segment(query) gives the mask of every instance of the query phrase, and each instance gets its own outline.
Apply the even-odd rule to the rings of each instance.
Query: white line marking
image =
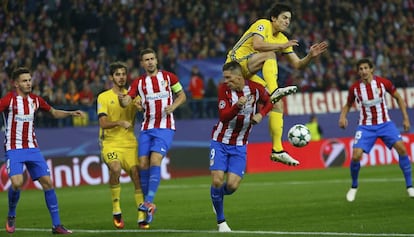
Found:
[[[251,185],[254,186],[263,186],[286,185],[300,185],[317,184],[315,183],[324,184],[332,184],[341,183],[350,184],[352,179],[348,179],[342,179],[326,180],[304,181],[286,181],[278,182],[280,181],[269,182],[269,181],[257,183],[258,182],[250,182],[247,180],[240,185],[247,186]],[[164,184],[160,185],[159,189],[183,189],[188,188],[186,189],[192,188],[190,189],[199,188],[207,188],[211,186],[211,184],[179,185],[171,184]],[[370,183],[399,182],[403,182],[403,178],[363,178],[359,179],[359,183]]]
[[[352,233],[330,232],[301,232],[263,231],[251,231],[235,230],[230,233],[244,234],[249,235],[253,234],[260,235],[284,235],[307,236],[311,235],[320,236],[376,236],[399,237],[414,237],[414,234],[387,233]],[[194,233],[198,234],[202,233],[209,234],[218,234],[217,230],[189,230],[167,229],[139,230],[135,229],[127,230],[101,230],[71,229],[75,233],[137,233],[147,232],[158,233]],[[16,228],[16,231],[37,232],[51,232],[51,229],[26,228]]]

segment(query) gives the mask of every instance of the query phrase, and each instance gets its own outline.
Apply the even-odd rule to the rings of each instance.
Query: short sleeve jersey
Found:
[[[134,131],[134,127],[137,110],[133,102],[126,107],[121,107],[119,102],[118,95],[111,89],[110,89],[98,95],[97,102],[97,112],[98,116],[106,115],[109,121],[115,121],[124,120],[129,122],[133,125],[130,128],[126,129],[120,126],[108,129],[104,129],[100,128],[99,133],[100,142],[101,142],[103,146],[112,145],[119,147],[133,147],[137,145],[136,137]],[[123,91],[126,93],[127,91]]]
[[[34,125],[35,113],[37,110],[50,111],[52,108],[43,98],[34,94],[30,94],[26,97],[19,96],[16,92],[10,92],[0,99],[0,111],[4,113],[5,117],[5,142],[5,151],[17,149],[37,148],[38,145],[34,129]]]
[[[289,41],[285,34],[281,32],[274,36],[273,31],[272,25],[270,21],[266,19],[259,19],[251,25],[248,29],[242,36],[239,40],[229,52],[228,57],[229,58],[234,61],[247,57],[252,54],[257,52],[253,47],[253,39],[252,41],[254,35],[259,35],[263,38],[265,42],[282,44]],[[287,54],[293,52],[293,47],[289,47],[284,49],[281,53]]]
[[[265,105],[259,110],[263,117],[271,110],[272,106],[269,96],[264,87],[259,84],[252,81],[246,80],[245,85],[241,91],[236,91],[231,89],[224,83],[220,83],[218,90],[218,98],[219,122],[214,127],[212,133],[212,139],[219,142],[230,145],[235,145],[239,146],[247,144],[249,134],[252,127],[251,119],[257,110],[257,103],[261,102]],[[246,104],[240,109],[235,105],[242,96],[247,98]]]
[[[392,95],[393,95],[396,89],[392,82],[387,79],[378,76],[374,76],[373,80],[370,83],[366,84],[361,81],[357,81],[349,88],[347,102],[351,106],[355,101],[360,108],[360,112],[359,125],[375,125],[390,121],[388,110],[386,103],[385,97],[386,91]]]
[[[131,84],[128,94],[133,98],[140,95],[144,112],[144,121],[143,119],[141,130],[146,130],[156,128],[162,128],[175,130],[175,122],[173,114],[168,114],[165,112],[165,108],[173,104],[173,94],[172,87],[178,83],[179,81],[176,75],[170,72],[162,70],[159,70],[155,76],[150,76],[146,74],[143,75],[134,80]]]

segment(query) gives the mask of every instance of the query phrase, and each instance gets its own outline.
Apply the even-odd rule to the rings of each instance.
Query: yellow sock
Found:
[[[135,190],[135,194],[134,195],[137,208],[139,205],[140,204],[144,202],[144,198],[143,195],[142,190]],[[145,213],[141,211],[137,211],[137,214],[138,222],[145,220]]]
[[[278,72],[277,63],[276,59],[267,59],[264,63],[262,70],[263,76],[266,83],[266,86],[269,93],[271,93],[278,88],[277,77]]]
[[[275,151],[282,151],[283,149],[282,141],[283,129],[283,113],[272,111],[269,114],[269,127],[272,143],[272,149]]]
[[[118,185],[114,185],[110,186],[112,198],[113,214],[116,214],[121,213],[120,200],[121,187],[119,183]]]

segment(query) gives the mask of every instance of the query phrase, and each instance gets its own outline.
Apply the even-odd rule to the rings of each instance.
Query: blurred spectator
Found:
[[[56,87],[54,91],[54,100],[52,104],[51,104],[54,108],[58,109],[62,109],[71,108],[66,105],[68,104],[65,95],[65,93],[62,87]],[[70,117],[66,118],[57,120],[57,127],[63,127],[70,126],[72,125],[72,121]]]
[[[98,120],[96,113],[95,97],[89,85],[89,84],[88,80],[84,79],[82,84],[82,88],[79,92],[79,100],[80,108],[81,110],[86,112],[88,116],[87,116],[86,120],[88,120],[88,125],[89,123],[90,122],[97,123],[97,118]]]
[[[204,87],[204,81],[203,76],[199,70],[198,66],[194,65],[191,70],[191,76],[188,88],[188,91],[190,95],[190,106],[192,113],[192,118],[199,118],[203,117],[203,113],[204,109],[203,106],[204,92],[205,94]]]
[[[65,98],[68,104],[69,105],[73,106],[77,106],[79,105],[79,101],[80,97],[79,92],[75,83],[73,80],[71,80],[68,82],[68,86],[67,91],[65,94]]]
[[[305,126],[309,129],[311,136],[311,141],[318,141],[322,139],[323,137],[323,131],[319,123],[318,122],[318,118],[316,115],[312,114],[308,123],[305,124]]]
[[[79,101],[80,105],[89,107],[93,105],[95,100],[94,95],[90,88],[89,84],[87,80],[84,80],[82,84],[82,88],[79,92]]]
[[[67,101],[65,95],[65,94],[62,87],[57,87],[55,91],[54,90],[54,95],[55,97],[53,102],[52,105],[57,108],[63,108],[66,104],[67,106]]]
[[[206,117],[209,118],[214,118],[218,117],[218,105],[217,105],[218,88],[213,78],[209,78],[207,82],[206,90],[205,95],[205,109]]]
[[[83,79],[94,81],[93,77],[100,77],[103,84],[110,87],[104,77],[109,63],[114,60],[132,60],[137,66],[138,52],[147,47],[158,49],[160,68],[177,73],[177,60],[191,60],[211,57],[224,58],[227,51],[249,25],[256,20],[267,16],[267,8],[275,2],[273,0],[253,1],[230,0],[226,1],[182,0],[154,2],[148,1],[62,1],[2,1],[0,12],[0,71],[8,75],[14,67],[25,65],[33,71],[34,86],[42,89],[45,84],[54,89],[60,87],[68,93],[67,82],[78,79],[76,83],[79,88]],[[307,92],[328,90],[335,80],[339,90],[345,90],[355,78],[353,57],[371,57],[377,66],[376,74],[381,74],[393,80],[397,87],[414,86],[414,78],[411,73],[414,69],[414,11],[412,1],[384,1],[380,2],[351,0],[345,1],[307,1],[293,0],[288,2],[293,6],[296,14],[291,23],[289,37],[299,41],[298,54],[303,57],[310,45],[323,39],[328,39],[330,45],[329,52],[313,63],[311,68],[293,75],[286,60],[282,57],[279,61],[280,86],[293,85],[304,86],[299,90]],[[95,96],[101,89],[91,88]]]
[[[91,83],[90,81],[90,83],[89,86],[93,94],[94,98],[97,98],[98,94],[104,91],[104,83],[103,83],[101,78],[98,74],[98,76],[95,76]]]
[[[37,126],[42,127],[56,127],[57,125],[56,119],[53,119],[49,113],[42,111],[38,111],[36,116],[36,122]],[[40,95],[45,99],[45,101],[51,105],[53,105],[53,102],[55,98],[55,96],[51,87],[47,85],[46,85],[42,87],[44,88],[43,89]]]

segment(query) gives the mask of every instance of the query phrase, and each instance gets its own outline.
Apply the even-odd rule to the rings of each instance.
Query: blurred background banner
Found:
[[[312,169],[322,169],[334,167],[348,167],[350,160],[350,155],[352,147],[353,138],[345,137],[347,138],[329,138],[310,142],[306,147],[299,148],[294,147],[287,142],[283,142],[284,147],[301,162],[300,166],[292,167],[271,161],[269,156],[271,147],[271,142],[261,142],[248,144],[247,165],[246,173],[254,173],[303,170]],[[55,184],[56,188],[67,187],[71,187],[83,185],[95,185],[108,183],[109,177],[108,170],[104,163],[101,162],[99,155],[91,154],[76,155],[66,150],[66,155],[51,155],[47,156],[47,162],[51,171],[51,176]],[[209,155],[208,142],[194,143],[190,146],[175,145],[163,160],[161,167],[162,179],[166,180],[168,179],[193,176],[208,175]],[[361,164],[363,166],[373,166],[394,164],[398,164],[398,154],[394,151],[390,151],[382,142],[378,141],[374,146],[369,155],[364,154]],[[11,185],[7,175],[6,164],[2,163],[0,167],[0,191],[6,191]],[[407,147],[408,155],[414,158],[414,134],[404,134],[403,139]],[[41,189],[40,185],[36,182],[32,182],[27,171],[24,171],[24,189]],[[129,176],[123,172],[120,181],[123,183],[131,182]],[[67,149],[62,143],[62,151]],[[75,146],[73,150],[77,150]],[[88,153],[88,149],[84,150]]]
[[[286,150],[300,161],[300,165],[296,167],[287,166],[282,164],[273,162],[269,158],[269,151],[271,148],[271,143],[252,143],[248,145],[248,152],[247,173],[273,172],[280,171],[312,169],[321,169],[335,167],[349,167],[350,159],[352,152],[353,138],[330,138],[317,141],[311,141],[307,146],[300,148],[293,147],[289,142],[284,142],[283,144]],[[398,164],[398,153],[394,150],[389,150],[385,145],[385,144],[378,140],[369,154],[364,154],[361,162],[361,166],[373,166],[394,164]],[[403,140],[406,145],[409,157],[413,158],[414,152],[414,134],[403,134]]]

